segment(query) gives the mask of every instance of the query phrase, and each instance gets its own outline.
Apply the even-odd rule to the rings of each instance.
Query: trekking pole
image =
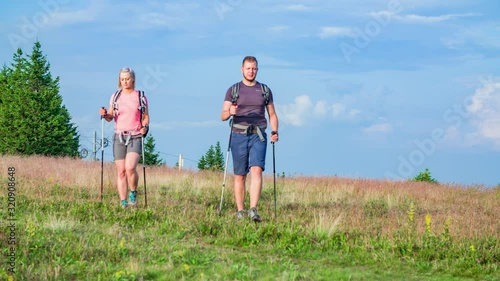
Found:
[[[275,144],[276,143],[272,142],[273,152],[273,173],[274,191],[274,201],[275,213],[274,211],[275,219],[277,216],[277,210],[276,212],[277,207],[276,190],[276,178],[275,161]]]
[[[104,116],[106,115],[101,115],[101,179],[100,196],[100,200],[101,204],[103,200],[103,175],[104,149]],[[105,107],[101,107],[104,109],[105,109]]]
[[[224,191],[226,179],[228,163],[228,158],[230,150],[231,141],[232,137],[232,132],[234,121],[234,116],[230,121],[230,128],[231,126],[229,140],[228,144],[228,148],[227,150],[225,164],[223,181],[222,186],[222,191],[220,204],[219,209],[219,215],[223,214],[222,213],[222,207],[223,203]]]
[[[147,197],[146,180],[146,171],[145,162],[144,145],[144,135],[141,136],[142,144],[142,158],[143,172],[144,184],[145,202],[145,208],[147,208]]]

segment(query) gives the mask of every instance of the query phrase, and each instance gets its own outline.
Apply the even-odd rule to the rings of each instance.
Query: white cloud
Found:
[[[294,11],[308,11],[312,9],[312,8],[302,4],[292,4],[290,5],[285,6],[286,11],[287,10]]]
[[[335,103],[331,105],[332,113],[332,117],[335,118],[339,118],[346,110],[344,105],[340,103]]]
[[[70,11],[60,11],[64,7],[57,6],[53,9],[56,10],[48,15],[48,21],[46,22],[48,26],[53,26],[58,27],[72,24],[92,22],[98,17],[101,4],[97,1],[92,1],[90,5],[87,8],[78,10]]]
[[[392,125],[388,123],[383,123],[379,124],[375,124],[371,126],[365,128],[362,130],[366,133],[386,133],[392,131]]]
[[[169,3],[165,4],[152,1],[148,3],[149,5],[133,3],[134,4],[112,4],[104,1],[92,0],[88,7],[81,9],[69,11],[62,11],[64,6],[56,7],[52,13],[48,15],[47,25],[56,26],[62,26],[70,24],[82,23],[98,21],[104,23],[112,23],[116,29],[126,28],[128,31],[132,28],[144,29],[155,28],[175,28],[190,21],[194,18],[200,18],[199,15],[195,15],[196,11],[201,11],[199,3]],[[124,13],[128,17],[123,17]]]
[[[477,89],[472,97],[470,105],[466,109],[470,117],[470,122],[473,127],[473,134],[475,134],[479,140],[487,140],[491,141],[497,145],[500,145],[500,77],[493,78],[491,75],[488,80],[483,80],[481,87]]]
[[[474,1],[468,0],[443,0],[439,1],[431,0],[404,0],[404,5],[405,9],[437,9],[454,7],[466,5],[472,3],[474,3]]]
[[[329,105],[328,106],[328,102],[323,100],[321,100],[317,102],[314,108],[314,114],[318,116],[324,116],[327,114]]]
[[[327,27],[322,27],[319,34],[319,37],[325,39],[323,38],[340,37],[349,37],[353,36],[354,32],[351,28],[343,27],[339,27],[329,26]]]
[[[140,21],[146,25],[148,27],[160,27],[173,28],[177,26],[180,21],[178,18],[169,16],[162,13],[152,12],[150,13],[145,13],[140,15]]]
[[[468,13],[464,14],[448,14],[436,16],[426,16],[422,15],[410,14],[401,15],[399,14],[394,16],[395,19],[403,22],[412,23],[431,23],[442,22],[450,20],[459,18],[476,16],[480,16],[480,14],[471,13]]]
[[[460,18],[467,17],[482,16],[476,13],[454,14],[447,14],[435,16],[430,16],[414,14],[401,14],[388,11],[381,11],[377,12],[373,12],[368,14],[375,18],[381,18],[389,20],[396,20],[401,22],[410,23],[421,23],[425,24],[441,22],[447,21]]]
[[[276,110],[280,120],[282,123],[300,127],[313,120],[323,119],[338,120],[354,120],[360,118],[362,114],[361,110],[352,108],[348,108],[346,104],[340,102],[332,103],[325,100],[321,100],[314,102],[306,95],[296,96],[293,103],[282,105],[276,105]]]
[[[294,103],[286,105],[281,106],[277,108],[278,114],[280,121],[283,120],[283,123],[292,125],[293,126],[302,126],[306,121],[311,113],[313,106],[313,104],[310,99],[307,95],[301,95],[303,96],[298,96],[294,98]]]
[[[454,143],[459,142],[461,137],[460,130],[455,126],[450,126],[444,130],[443,142]]]

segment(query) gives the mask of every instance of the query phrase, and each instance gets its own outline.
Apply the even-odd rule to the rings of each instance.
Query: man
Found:
[[[232,115],[233,119],[230,148],[232,155],[234,172],[235,176],[234,181],[234,192],[237,209],[237,218],[242,219],[246,214],[244,206],[246,176],[250,171],[251,179],[249,194],[250,196],[250,207],[248,215],[253,221],[260,221],[261,219],[257,211],[257,207],[262,188],[262,173],[265,168],[265,160],[267,145],[267,135],[265,131],[267,127],[267,121],[265,115],[266,109],[271,129],[270,142],[278,142],[278,119],[274,106],[272,93],[268,87],[256,81],[258,69],[258,63],[256,58],[252,56],[248,56],[243,59],[241,70],[243,77],[242,81],[229,88],[226,93],[221,114],[221,120],[226,122]]]

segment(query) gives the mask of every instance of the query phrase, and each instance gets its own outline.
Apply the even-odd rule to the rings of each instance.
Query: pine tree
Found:
[[[220,146],[220,142],[217,142],[215,146],[214,153],[214,157],[213,166],[214,166],[216,170],[218,170],[222,171],[224,168],[224,158],[222,150]]]
[[[205,170],[207,165],[207,163],[205,159],[205,158],[204,154],[200,159],[197,166],[199,170]]]
[[[145,164],[148,165],[152,165],[156,166],[164,164],[164,162],[160,157],[159,153],[155,152],[156,148],[155,147],[155,141],[151,133],[150,135],[145,138],[144,148]]]
[[[205,155],[203,155],[200,159],[198,163],[198,169],[200,170],[204,170],[223,171],[224,167],[224,162],[222,150],[221,150],[219,141],[217,142],[215,146],[211,145]]]
[[[211,145],[205,155],[206,165],[206,169],[210,169],[213,170],[213,165],[215,156],[214,153],[214,149],[213,145]]]
[[[18,49],[14,55],[11,67],[4,66],[0,73],[0,154],[15,154],[30,155],[34,154],[60,156],[78,156],[79,138],[76,127],[71,121],[70,114],[63,104],[62,97],[59,93],[59,77],[53,79],[50,70],[50,65],[41,50],[41,44],[37,41],[34,45],[31,56],[24,57],[22,50]]]

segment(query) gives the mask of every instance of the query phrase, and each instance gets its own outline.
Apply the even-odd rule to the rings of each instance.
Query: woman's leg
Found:
[[[127,198],[127,179],[125,167],[125,159],[121,159],[123,160],[115,160],[117,172],[117,187],[120,199],[121,200],[126,200]]]

